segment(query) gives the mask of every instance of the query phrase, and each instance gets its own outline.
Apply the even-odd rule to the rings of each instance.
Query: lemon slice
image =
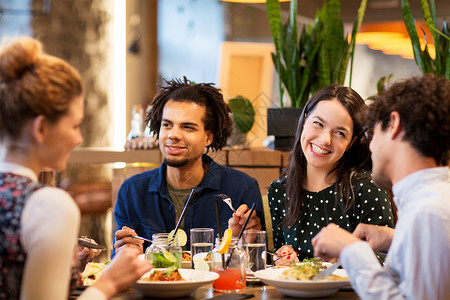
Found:
[[[228,252],[228,248],[231,242],[232,236],[232,230],[229,228],[225,230],[221,243],[218,249],[218,253],[223,254],[227,253]]]
[[[186,245],[187,241],[187,236],[185,231],[179,228],[173,242],[173,245],[178,246],[182,246]],[[168,237],[169,243],[172,238],[174,233],[174,230],[173,230],[168,234],[170,235]]]
[[[203,259],[199,257],[194,257],[193,261],[194,265],[194,269],[196,270],[209,271],[210,269],[208,263]]]
[[[165,258],[169,261],[173,263],[177,262],[177,260],[174,254],[173,254],[167,250],[165,249],[163,249],[163,254],[164,258]]]

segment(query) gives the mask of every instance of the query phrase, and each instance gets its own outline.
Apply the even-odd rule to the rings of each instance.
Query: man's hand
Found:
[[[123,247],[106,267],[101,277],[94,285],[94,286],[102,291],[106,296],[108,300],[115,294],[134,284],[140,277],[151,269],[151,266],[148,261],[137,259],[140,252],[137,248]]]
[[[325,259],[339,258],[341,251],[347,246],[353,243],[360,241],[361,240],[347,231],[337,226],[336,224],[330,223],[327,227],[323,227],[319,233],[312,239],[312,244],[314,248],[314,257],[321,257]]]
[[[274,257],[274,261],[276,265],[283,266],[289,266],[292,264],[290,263],[295,263],[299,262],[296,251],[294,251],[293,247],[289,245],[284,245],[276,251],[276,255]]]
[[[143,253],[143,240],[137,239],[130,236],[137,235],[134,229],[132,229],[126,226],[123,226],[121,230],[117,230],[115,233],[115,240],[114,247],[116,251],[122,248],[123,247],[135,247],[140,250],[140,253]]]
[[[359,223],[353,233],[357,237],[363,240],[367,241],[374,251],[379,251],[388,250],[391,244],[395,230],[392,228],[385,226],[381,226]]]
[[[228,228],[232,229],[233,237],[237,237],[242,228],[242,227],[250,212],[250,209],[244,204],[242,204],[236,211],[229,220],[228,223]],[[246,230],[250,229],[255,230],[261,230],[262,227],[260,223],[260,219],[256,216],[256,211],[254,211],[246,227]]]
[[[75,252],[74,254],[77,265],[80,272],[83,272],[87,263],[93,261],[94,257],[98,256],[101,252],[101,250],[99,249],[92,249],[78,245],[75,248]],[[81,237],[84,239],[92,243],[97,244],[93,239],[86,237]]]

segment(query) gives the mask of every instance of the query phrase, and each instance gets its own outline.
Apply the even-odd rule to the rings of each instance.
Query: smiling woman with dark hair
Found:
[[[269,202],[274,230],[274,244],[279,257],[278,264],[287,264],[298,259],[311,258],[313,254],[311,239],[322,227],[332,222],[351,232],[361,222],[393,227],[394,223],[391,204],[388,194],[374,185],[369,172],[370,166],[370,154],[367,143],[363,143],[359,138],[364,131],[356,116],[367,107],[355,90],[335,84],[323,88],[310,98],[306,104],[299,121],[294,147],[290,155],[289,163],[283,175],[272,183],[269,189]],[[299,256],[293,254],[295,250]]]

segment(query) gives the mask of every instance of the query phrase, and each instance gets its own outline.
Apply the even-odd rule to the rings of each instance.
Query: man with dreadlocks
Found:
[[[226,194],[232,199],[233,207],[239,207],[233,215],[227,205],[220,200],[220,221],[222,230],[228,226],[232,229],[233,235],[237,236],[250,211],[249,206],[255,202],[255,209],[246,229],[260,229],[265,227],[262,200],[257,181],[244,173],[216,163],[203,151],[211,150],[216,151],[225,146],[232,129],[232,122],[229,115],[230,109],[224,100],[220,90],[207,83],[195,84],[185,78],[181,80],[166,81],[166,85],[153,100],[151,109],[145,119],[150,128],[157,136],[164,161],[159,168],[138,174],[124,181],[119,191],[114,214],[119,229],[115,234],[114,249],[130,245],[138,247],[142,250],[147,246],[142,241],[130,236],[137,235],[149,238],[155,233],[169,232],[174,229],[189,194],[194,187],[195,191],[186,210],[181,226],[188,234],[191,228],[205,227],[214,229],[217,236],[218,230],[215,211],[215,202],[218,194]]]

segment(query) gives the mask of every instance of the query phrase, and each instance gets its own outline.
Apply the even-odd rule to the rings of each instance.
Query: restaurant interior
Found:
[[[82,211],[82,225],[80,235],[92,236],[98,243],[111,247],[114,227],[111,214],[119,186],[125,178],[147,169],[158,167],[162,159],[156,144],[124,146],[132,137],[143,136],[145,129],[142,116],[164,80],[186,77],[195,82],[210,82],[221,88],[226,101],[239,95],[249,99],[255,110],[254,125],[241,142],[212,155],[215,160],[245,172],[258,180],[262,195],[266,194],[270,182],[279,176],[288,159],[289,151],[273,149],[273,139],[267,135],[267,109],[277,107],[283,102],[289,105],[289,99],[279,99],[278,78],[270,54],[274,49],[265,3],[238,3],[215,0],[31,0],[0,0],[0,35],[2,43],[19,36],[26,35],[39,39],[48,53],[61,57],[77,68],[84,79],[86,104],[85,118],[82,128],[84,143],[73,152],[66,172],[57,175],[57,184],[71,193]],[[394,43],[375,42],[375,37],[371,35],[368,40],[357,42],[354,58],[352,86],[365,99],[377,93],[377,80],[392,73],[391,81],[420,73],[412,57],[411,45],[398,52],[380,47]],[[360,32],[379,32],[381,41],[386,41],[390,30],[403,21],[400,8],[400,0],[369,0]],[[316,12],[325,0],[309,1],[299,0],[297,18],[299,28],[312,23]],[[346,31],[350,30],[359,6],[360,0],[341,0],[341,11]],[[450,16],[450,1],[436,0],[438,22]],[[419,20],[422,16],[419,1],[410,1],[413,12]],[[281,4],[283,18],[287,18],[289,6],[288,2]],[[137,134],[133,134],[133,121],[139,121]],[[100,259],[109,257],[109,248]]]

